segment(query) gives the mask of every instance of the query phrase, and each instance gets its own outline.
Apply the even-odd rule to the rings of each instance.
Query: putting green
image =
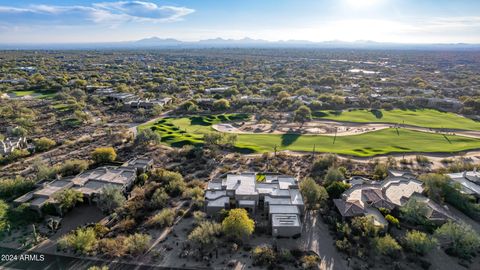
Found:
[[[288,134],[238,134],[236,150],[243,153],[264,152],[272,152],[276,146],[278,150],[305,151],[312,151],[314,146],[316,151],[366,157],[391,153],[433,152],[438,153],[448,153],[480,148],[480,139],[460,136],[438,134],[401,129],[390,128],[362,134],[347,136],[339,136],[335,138],[331,136]],[[184,118],[166,118],[153,123],[140,126],[139,130],[149,128],[161,134],[163,142],[174,147],[180,147],[184,145],[194,145],[201,146],[203,142],[203,134],[214,131],[211,125],[222,122],[245,119],[249,116],[243,115],[231,114],[229,115],[220,115]]]
[[[348,122],[369,123],[381,123],[404,124],[414,126],[430,128],[443,128],[465,130],[480,130],[480,122],[452,113],[441,112],[436,110],[427,109],[415,110],[362,110],[340,111],[320,111],[314,112],[314,117],[317,119],[325,119]]]

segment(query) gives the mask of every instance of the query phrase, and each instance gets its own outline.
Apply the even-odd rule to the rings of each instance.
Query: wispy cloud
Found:
[[[151,22],[155,23],[164,22],[170,22],[182,20],[185,16],[194,12],[195,10],[185,7],[181,7],[165,5],[158,5],[152,2],[136,1],[119,1],[117,2],[106,2],[94,3],[90,6],[76,5],[65,6],[49,5],[31,5],[23,7],[0,6],[0,21],[8,23],[13,23],[17,24],[21,23],[40,22],[50,23],[53,21],[57,23],[72,24],[84,22],[103,23],[109,23],[116,24],[124,22]]]

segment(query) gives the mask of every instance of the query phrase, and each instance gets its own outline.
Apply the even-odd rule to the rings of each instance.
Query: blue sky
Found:
[[[417,43],[450,43],[455,42],[480,43],[480,1],[476,0],[168,0],[164,1],[156,0],[128,1],[90,0],[86,1],[70,0],[57,1],[45,0],[28,1],[22,0],[10,1],[0,0],[0,43],[56,43],[126,41],[155,36],[163,38],[174,38],[187,41],[219,37],[237,39],[246,37],[271,40],[308,40],[313,41],[342,40],[346,41],[369,40],[388,42]]]

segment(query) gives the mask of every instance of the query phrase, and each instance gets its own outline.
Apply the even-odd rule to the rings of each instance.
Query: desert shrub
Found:
[[[0,199],[9,199],[11,198],[20,196],[34,189],[35,182],[34,180],[30,180],[24,179],[20,177],[17,177],[13,179],[2,179],[0,182]]]
[[[150,203],[151,207],[156,208],[162,208],[166,206],[169,198],[170,198],[163,188],[160,188],[156,189],[152,196],[150,200]]]
[[[146,223],[149,226],[165,227],[170,226],[173,224],[175,217],[175,213],[173,209],[171,209],[167,208],[162,210],[157,214],[149,218]]]
[[[95,249],[98,242],[96,234],[94,228],[79,228],[73,232],[68,234],[64,236],[59,240],[58,244],[61,249],[66,249],[70,248],[83,254],[87,254],[91,252]]]
[[[373,240],[373,245],[376,251],[377,252],[383,255],[389,256],[392,257],[396,256],[401,251],[401,247],[395,239],[388,234],[386,236],[382,237],[375,237]]]
[[[302,266],[303,269],[313,269],[317,268],[319,263],[320,263],[320,258],[316,255],[306,255],[301,258]]]
[[[217,237],[221,234],[222,228],[220,224],[213,222],[206,221],[202,221],[188,236],[188,240],[195,246],[200,250],[202,250],[216,245],[218,240]]]
[[[56,145],[56,143],[55,141],[45,137],[43,137],[34,141],[35,149],[35,150],[39,152],[43,152],[48,150],[52,148]]]
[[[400,224],[398,219],[393,216],[389,214],[388,213],[385,217],[385,218],[389,223],[390,224],[398,228],[400,227]]]
[[[114,162],[117,156],[115,149],[112,147],[101,147],[95,149],[92,154],[92,159],[93,159],[95,163],[100,164]]]
[[[130,235],[126,238],[124,243],[128,252],[129,253],[135,256],[141,254],[142,254],[148,250],[150,241],[151,241],[151,237],[146,234],[136,233],[132,235]]]
[[[261,245],[263,246],[258,246],[253,249],[252,252],[252,256],[254,265],[263,266],[268,266],[266,267],[273,266],[276,262],[277,258],[275,252],[271,247],[266,245]]]
[[[469,225],[462,223],[456,223],[449,221],[436,230],[434,235],[438,240],[441,246],[445,249],[447,253],[457,256],[461,258],[471,258],[480,248],[480,237],[478,233],[472,229]]]
[[[88,169],[89,165],[88,161],[82,160],[68,160],[60,167],[59,172],[62,176],[67,176],[76,175],[81,173],[87,169]]]
[[[435,247],[437,243],[436,239],[431,237],[425,233],[417,231],[413,230],[415,231],[408,231],[404,237],[403,240],[403,245],[406,249],[411,251],[417,254],[423,255],[427,253],[433,249]]]

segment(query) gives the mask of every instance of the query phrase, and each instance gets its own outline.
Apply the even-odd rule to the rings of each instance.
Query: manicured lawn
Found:
[[[260,152],[272,152],[277,145],[277,150],[312,151],[314,145],[317,152],[329,152],[363,157],[392,153],[425,152],[455,152],[472,149],[480,148],[480,140],[461,136],[445,136],[441,134],[429,133],[400,129],[391,128],[363,134],[348,136],[338,136],[333,144],[334,137],[317,135],[279,134],[239,134],[236,145],[237,151],[245,153]],[[194,145],[201,146],[203,142],[203,134],[213,131],[211,124],[243,119],[247,116],[229,115],[213,116],[207,118],[203,117],[177,118],[168,118],[162,119],[157,122],[139,127],[139,129],[150,128],[161,134],[163,142],[171,146],[180,147],[184,145]]]
[[[54,97],[57,93],[54,91],[44,91],[26,90],[19,90],[17,91],[11,91],[18,97],[23,97],[29,95],[33,97],[42,98],[40,99],[46,98],[50,98]]]
[[[362,110],[340,111],[320,111],[314,112],[314,117],[318,119],[328,119],[337,121],[356,122],[374,122],[381,123],[404,124],[422,127],[433,128],[444,128],[468,130],[480,130],[480,122],[469,119],[453,113],[447,113],[429,109],[415,110],[397,110]]]

